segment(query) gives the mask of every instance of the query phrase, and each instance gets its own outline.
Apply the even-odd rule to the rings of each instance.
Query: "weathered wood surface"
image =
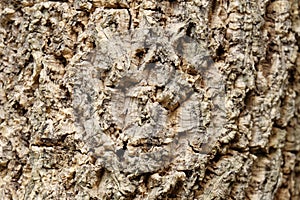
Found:
[[[0,199],[205,199],[300,199],[300,124],[299,75],[300,71],[299,42],[300,31],[299,4],[298,0],[260,1],[233,0],[229,1],[204,0],[190,1],[135,1],[71,0],[67,1],[19,0],[13,1],[5,0],[0,2],[0,171]]]

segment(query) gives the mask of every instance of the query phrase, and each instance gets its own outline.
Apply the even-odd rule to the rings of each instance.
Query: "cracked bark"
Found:
[[[298,0],[263,0],[249,1],[243,0],[221,1],[135,1],[127,0],[113,1],[93,0],[45,1],[41,0],[13,1],[6,0],[0,2],[0,157],[0,199],[263,199],[300,199],[300,176],[299,75],[300,71],[299,42],[300,26]]]

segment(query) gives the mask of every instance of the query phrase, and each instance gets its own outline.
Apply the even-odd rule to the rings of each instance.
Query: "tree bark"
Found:
[[[0,148],[0,199],[211,199],[300,199],[300,97],[300,66],[299,39],[300,33],[299,0],[258,0],[254,1],[238,0],[225,1],[209,0],[184,1],[78,0],[58,1],[30,0],[0,1]]]

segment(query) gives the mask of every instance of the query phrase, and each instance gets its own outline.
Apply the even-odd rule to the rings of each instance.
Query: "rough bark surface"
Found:
[[[0,199],[205,199],[300,199],[300,58],[299,45],[300,37],[299,0],[251,0],[210,0],[180,1],[84,0],[54,1],[32,0],[2,0],[0,7]]]

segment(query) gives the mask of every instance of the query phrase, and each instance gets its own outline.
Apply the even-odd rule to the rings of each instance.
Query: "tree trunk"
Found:
[[[182,1],[80,0],[57,1],[29,0],[5,0],[0,2],[0,52],[1,56],[0,75],[0,199],[176,199],[300,199],[300,98],[300,74],[299,39],[300,33],[299,0],[258,0],[254,1],[238,0],[225,1],[209,0]]]

